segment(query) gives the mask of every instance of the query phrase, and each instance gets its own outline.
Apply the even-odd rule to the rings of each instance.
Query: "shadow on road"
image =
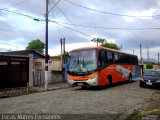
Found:
[[[127,81],[126,81],[115,83],[110,86],[104,85],[105,86],[100,86],[88,87],[84,87],[86,88],[79,87],[76,89],[73,90],[93,90],[98,91],[96,90],[100,91],[98,90],[112,89],[113,87],[127,85],[125,84],[132,84],[138,81],[136,80],[134,80],[130,83]]]

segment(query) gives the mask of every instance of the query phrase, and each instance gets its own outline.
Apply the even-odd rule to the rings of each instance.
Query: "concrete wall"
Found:
[[[48,68],[50,72],[51,71],[62,71],[62,66],[61,68],[62,65],[60,60],[51,60],[49,61],[53,63],[51,64],[50,64]]]
[[[29,86],[33,86],[33,55],[31,54],[28,56],[30,57],[29,60]]]

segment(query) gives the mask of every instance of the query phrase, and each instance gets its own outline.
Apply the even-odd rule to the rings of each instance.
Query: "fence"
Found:
[[[48,84],[59,83],[63,83],[64,81],[63,75],[61,71],[49,71],[48,74]],[[33,85],[35,86],[44,85],[45,83],[45,72],[43,70],[37,69],[36,69],[33,74]]]

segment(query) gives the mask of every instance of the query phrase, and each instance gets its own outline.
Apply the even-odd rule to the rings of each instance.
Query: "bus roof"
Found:
[[[92,46],[90,47],[83,47],[71,50],[72,51],[78,50],[91,49],[103,49],[115,52],[126,54],[134,56],[137,56],[129,53],[128,53],[117,50],[113,49],[100,46]]]

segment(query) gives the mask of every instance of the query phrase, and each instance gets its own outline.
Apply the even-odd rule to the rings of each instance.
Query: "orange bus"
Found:
[[[69,85],[74,86],[88,87],[89,86],[101,86],[105,85],[110,86],[111,84],[123,81],[127,81],[131,82],[133,78],[138,77],[139,73],[138,58],[136,55],[134,55],[111,49],[98,46],[100,47],[93,47],[81,48],[73,50],[70,52],[69,57],[67,73],[67,81]]]

